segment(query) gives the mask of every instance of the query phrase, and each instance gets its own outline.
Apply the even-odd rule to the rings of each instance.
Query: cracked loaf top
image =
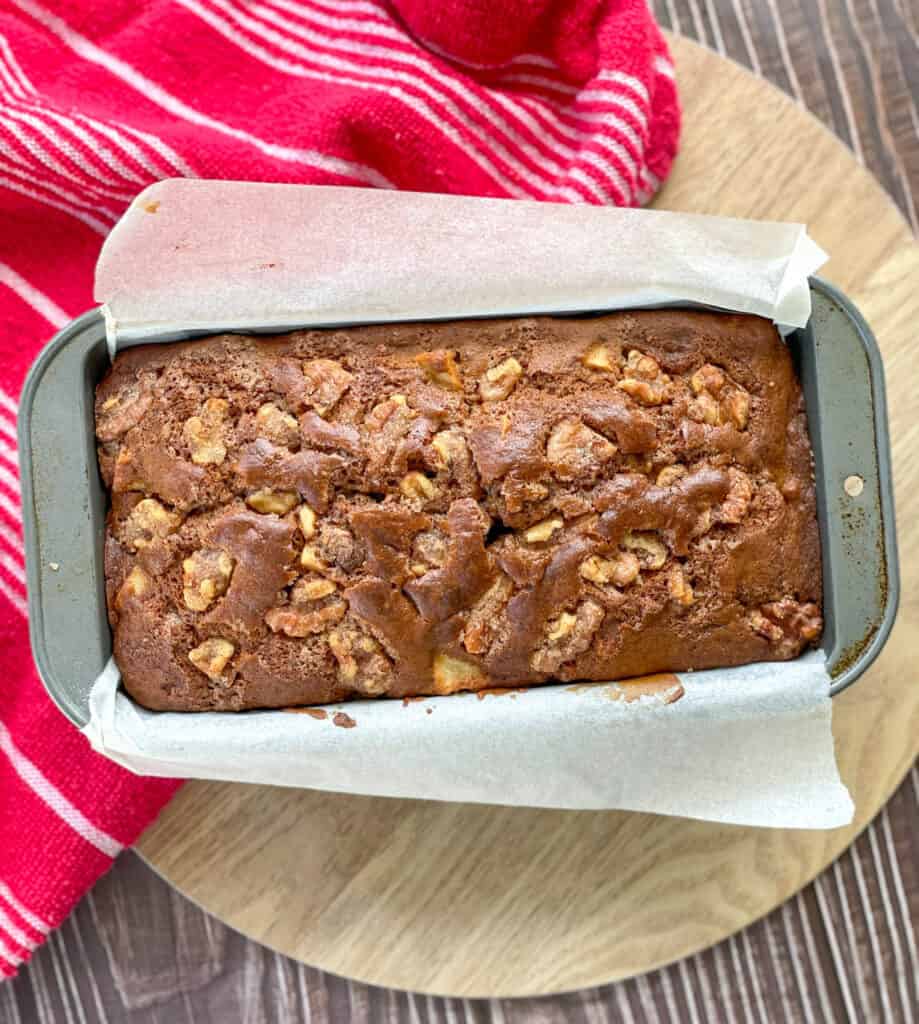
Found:
[[[685,311],[642,311],[594,317],[481,320],[304,331],[271,338],[225,335],[179,344],[147,345],[122,352],[96,392],[96,420],[101,473],[112,494],[104,565],[116,658],[129,694],[149,709],[237,709],[325,703],[350,698],[431,694],[560,680],[610,679],[794,657],[821,634],[821,573],[811,454],[802,397],[788,351],[771,324],[757,317]]]

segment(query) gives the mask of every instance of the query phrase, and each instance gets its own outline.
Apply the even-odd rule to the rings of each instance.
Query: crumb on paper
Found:
[[[354,728],[357,724],[351,716],[344,712],[337,712],[332,719],[334,725],[346,729]]]
[[[517,693],[525,693],[528,688],[524,687],[508,688],[502,687],[493,687],[489,688],[484,688],[476,691],[476,696],[479,701],[490,695],[495,696],[509,695],[512,699],[516,699]]]
[[[161,205],[159,200],[152,200],[141,204],[143,210],[148,213],[155,214]]]
[[[619,682],[596,682],[576,684],[565,688],[568,692],[577,693],[595,691],[612,701],[629,704],[647,699],[665,705],[672,704],[684,697],[685,691],[678,677],[673,672],[649,675]]]
[[[307,707],[292,707],[283,709],[288,713],[305,714],[317,720],[323,720],[327,718],[328,714],[326,710],[321,708]]]

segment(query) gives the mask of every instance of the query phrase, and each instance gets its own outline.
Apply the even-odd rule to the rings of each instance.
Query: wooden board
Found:
[[[834,730],[842,774],[857,803],[854,825],[828,833],[731,827],[625,812],[563,812],[415,802],[202,782],[189,783],[139,845],[151,864],[185,894],[239,930],[293,957],[328,970],[380,985],[461,996],[544,994],[607,982],[652,969],[715,943],[785,901],[836,857],[882,806],[919,751],[919,602],[911,586],[919,564],[919,426],[913,378],[915,324],[919,321],[919,246],[883,190],[826,129],[770,85],[685,39],[672,40],[685,107],[684,145],[674,173],[656,203],[659,208],[806,221],[816,239],[834,255],[824,274],[857,301],[879,338],[887,372],[897,494],[901,569],[904,585],[898,624],[880,659],[865,677],[834,702]]]

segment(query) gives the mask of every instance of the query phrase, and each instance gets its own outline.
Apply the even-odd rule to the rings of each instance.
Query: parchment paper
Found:
[[[97,267],[96,298],[104,302],[111,346],[183,337],[200,330],[259,329],[462,316],[594,310],[686,303],[757,313],[787,328],[804,325],[811,311],[807,278],[826,258],[800,225],[750,222],[676,214],[359,190],[181,180],[158,183],[140,196],[110,236]],[[831,829],[850,822],[854,808],[834,763],[828,676],[821,651],[791,662],[679,675],[683,698],[667,705],[657,695],[626,702],[627,686],[560,686],[499,694],[457,695],[420,701],[365,701],[327,708],[323,719],[302,711],[191,714],[153,713],[136,706],[122,691],[113,661],[93,686],[86,734],[98,751],[140,774],[222,779],[392,796],[568,808],[621,808],[763,826]]]

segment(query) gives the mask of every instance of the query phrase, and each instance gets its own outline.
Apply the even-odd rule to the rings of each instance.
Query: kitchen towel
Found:
[[[641,205],[652,196],[670,169],[677,145],[679,113],[672,62],[645,0],[513,0],[489,6],[475,0],[264,0],[259,5],[237,0],[114,0],[101,6],[85,0],[7,0],[0,12],[0,650],[0,977],[12,974],[126,845],[133,842],[177,788],[176,781],[138,778],[94,753],[45,696],[29,651],[15,439],[16,400],[29,365],[52,332],[92,305],[92,274],[102,240],[136,193],[157,179],[180,176],[357,185],[579,203]]]

